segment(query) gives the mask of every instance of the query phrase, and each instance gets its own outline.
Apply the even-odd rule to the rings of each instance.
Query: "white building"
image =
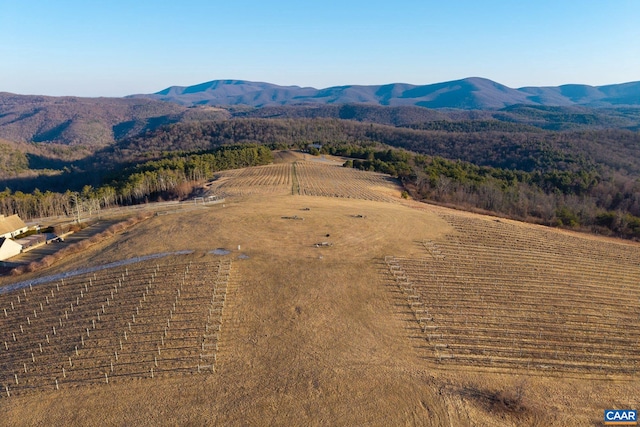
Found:
[[[22,249],[22,245],[10,239],[5,237],[0,237],[0,261],[3,261],[17,255],[21,253]]]
[[[26,232],[28,228],[22,219],[16,214],[6,217],[4,215],[0,215],[0,237],[8,238],[12,238],[22,233]]]

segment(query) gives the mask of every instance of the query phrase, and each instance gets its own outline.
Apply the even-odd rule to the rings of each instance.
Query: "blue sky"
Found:
[[[170,85],[190,85],[217,79],[241,79],[321,88],[334,85],[395,83],[427,84],[473,76],[485,77],[515,88],[525,86],[552,86],[569,83],[600,85],[640,80],[640,0],[593,0],[386,1],[252,1],[183,0],[179,2],[158,1],[0,0],[0,91],[27,94],[97,96],[117,96],[158,91]]]

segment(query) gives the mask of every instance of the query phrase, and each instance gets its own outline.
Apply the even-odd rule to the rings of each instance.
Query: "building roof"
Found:
[[[22,219],[16,214],[6,217],[4,215],[0,215],[0,235],[2,235],[16,231],[26,227],[26,225]]]
[[[8,238],[0,237],[0,248],[1,248],[6,245],[9,246],[15,246],[17,245],[21,247],[22,249],[22,244],[19,243],[13,240]]]

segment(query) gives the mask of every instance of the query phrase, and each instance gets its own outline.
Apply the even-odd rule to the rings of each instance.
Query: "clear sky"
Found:
[[[640,0],[462,0],[432,1],[324,0],[318,1],[220,0],[0,0],[0,91],[27,94],[97,96],[114,96],[155,92],[172,85],[190,85],[217,79],[240,79],[319,88],[338,85],[396,83],[427,84],[475,76],[488,78],[514,88],[525,86],[552,86],[569,83],[600,85],[640,80]]]

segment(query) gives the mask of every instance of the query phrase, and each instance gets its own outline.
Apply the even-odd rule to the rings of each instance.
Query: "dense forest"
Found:
[[[400,178],[409,194],[418,200],[439,202],[448,205],[472,210],[476,209],[517,219],[549,225],[585,229],[598,233],[636,239],[640,238],[640,182],[624,177],[606,179],[594,170],[564,171],[557,170],[528,172],[475,165],[471,163],[417,154],[399,150],[378,150],[354,146],[331,146],[322,148],[326,153],[355,157],[345,162],[345,166],[391,174]]]
[[[311,143],[329,144],[344,143],[359,145],[372,143],[401,148],[422,154],[469,162],[479,165],[529,171],[536,170],[598,168],[640,176],[640,133],[626,130],[597,130],[562,132],[542,131],[538,129],[530,132],[496,131],[492,125],[470,121],[458,125],[450,124],[450,128],[462,130],[422,130],[335,119],[236,119],[220,122],[197,122],[168,126],[141,136],[124,140],[99,152],[96,156],[100,164],[121,160],[135,162],[156,158],[166,151],[188,151],[210,149],[219,145],[253,143],[283,148],[297,147],[301,148]]]
[[[631,130],[605,129],[550,131],[520,123],[507,123],[481,117],[456,121],[439,119],[421,124],[395,126],[332,118],[239,118],[217,121],[195,121],[164,126],[108,146],[81,160],[69,164],[58,174],[3,182],[9,188],[0,196],[0,209],[7,214],[15,212],[27,218],[71,213],[79,207],[90,210],[108,206],[187,197],[195,185],[212,178],[216,170],[269,163],[273,149],[307,149],[312,144],[322,144],[321,152],[353,158],[345,166],[379,171],[399,177],[410,195],[417,199],[483,211],[544,224],[584,229],[631,238],[640,238],[640,133]],[[24,168],[24,159],[14,153],[12,162]]]

